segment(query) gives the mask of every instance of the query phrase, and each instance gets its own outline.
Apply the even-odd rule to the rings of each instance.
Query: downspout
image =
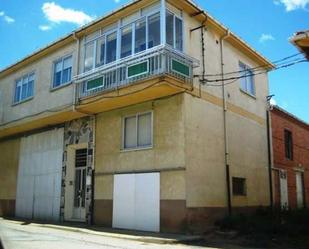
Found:
[[[224,150],[225,156],[224,154],[225,161],[226,181],[227,200],[228,210],[228,214],[231,215],[232,213],[231,195],[231,191],[230,187],[231,187],[230,179],[230,175],[229,154],[228,141],[227,116],[226,118],[227,110],[227,106],[225,93],[224,72],[224,61],[223,48],[223,44],[224,40],[230,36],[230,31],[226,29],[226,33],[221,37],[220,38],[220,54],[221,70],[222,90],[223,112],[223,116],[224,136]]]
[[[76,75],[80,74],[79,73],[80,53],[80,41],[76,36],[76,32],[74,32],[73,35],[73,37],[77,44],[76,62],[75,69],[76,67]],[[77,90],[76,92],[77,84],[73,82],[73,111],[76,111],[76,98],[77,100],[76,96]]]
[[[270,207],[272,211],[274,206],[273,199],[273,190],[272,171],[272,154],[271,137],[270,116],[270,112],[272,107],[270,104],[270,99],[274,96],[272,95],[266,97],[267,101],[267,108],[266,113],[267,131],[267,137],[268,155],[268,166],[269,184],[270,202]]]

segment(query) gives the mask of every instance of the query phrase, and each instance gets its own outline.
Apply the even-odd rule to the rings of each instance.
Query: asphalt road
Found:
[[[0,234],[4,249],[79,249],[124,249],[155,249],[159,248],[170,249],[187,249],[191,248],[198,249],[205,248],[207,247],[180,245],[182,244],[162,244],[150,243],[106,236],[90,234],[78,231],[70,231],[46,227],[42,227],[31,224],[23,224],[19,222],[0,220]]]

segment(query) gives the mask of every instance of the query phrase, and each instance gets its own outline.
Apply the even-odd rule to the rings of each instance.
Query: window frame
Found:
[[[126,115],[122,117],[122,134],[121,151],[125,152],[128,151],[144,150],[148,149],[152,149],[153,147],[153,110],[149,110],[151,111],[138,112],[134,114],[130,115]],[[151,125],[150,130],[150,136],[151,144],[149,145],[143,146],[139,146],[138,143],[138,117],[146,114],[150,114],[151,122],[150,120]],[[125,122],[126,118],[133,118],[131,117],[135,117],[135,121],[136,137],[136,146],[131,148],[126,148],[125,145]]]
[[[97,68],[110,64],[114,62],[143,52],[149,49],[149,17],[159,13],[160,21],[160,35],[162,32],[162,28],[166,33],[166,29],[161,22],[161,18],[162,12],[160,8],[155,8],[145,14],[143,14],[142,8],[139,12],[139,16],[129,22],[123,24],[122,19],[118,21],[117,25],[113,26],[109,29],[103,31],[102,29],[95,31],[99,33],[92,38],[87,40],[85,36],[83,47],[84,47],[83,72],[88,72]],[[183,52],[184,48],[184,21],[182,15],[177,14],[168,8],[166,6],[165,10],[173,15],[173,48],[179,51]],[[131,36],[132,42],[131,54],[121,58],[121,51],[122,29],[131,26],[132,38]],[[144,21],[145,21],[145,50],[135,52],[136,22]],[[106,59],[107,41],[107,36],[115,31],[117,40],[116,44],[116,60],[108,63],[106,63]],[[105,49],[104,56],[104,63],[98,66],[96,62],[97,57],[96,50],[97,52],[98,40],[104,36]],[[94,42],[93,51],[92,68],[85,71],[86,47],[90,42]],[[181,50],[176,48],[176,18],[182,21],[182,46]],[[162,40],[161,38],[159,44],[153,47],[162,45]],[[168,45],[166,41],[164,45]]]
[[[294,156],[293,141],[293,134],[291,130],[285,128],[284,131],[284,141],[285,157],[287,159],[293,161]],[[290,140],[288,141],[286,141],[286,134],[289,134],[290,138]]]
[[[168,13],[172,15],[173,17],[173,45],[172,47],[177,50],[183,52],[184,48],[184,32],[183,17],[175,13],[171,10],[167,8],[166,9],[166,14]],[[180,49],[179,50],[176,46],[176,18],[180,19],[182,24],[181,26],[182,34],[181,41],[182,39],[182,48]],[[171,45],[167,43],[167,41],[166,40],[166,45],[171,46]],[[166,27],[164,27],[165,33],[166,31]]]
[[[240,71],[243,71],[242,67],[244,68],[245,74],[245,76],[248,72],[252,72],[250,74],[252,75],[248,76],[240,78],[240,90],[244,93],[254,98],[256,98],[256,93],[255,78],[253,74],[252,69],[249,65],[246,64],[241,61],[238,62],[240,63],[238,63]],[[253,93],[251,93],[248,89],[248,80],[249,76],[252,80],[252,85]],[[242,84],[242,80],[245,79],[246,81],[246,89],[243,89]],[[240,76],[243,76],[242,73],[243,72],[240,72]]]
[[[246,197],[247,195],[247,179],[244,177],[233,176],[232,179],[232,192],[233,196],[238,197]],[[241,193],[236,192],[238,193],[236,193],[234,188],[235,184],[234,186],[234,180],[241,180],[243,184],[243,192]]]
[[[50,89],[51,91],[56,90],[60,88],[64,87],[71,84],[72,83],[73,73],[73,64],[74,66],[73,59],[73,53],[71,53],[66,55],[65,55],[57,59],[52,62],[53,64],[52,69],[52,73]],[[62,82],[63,72],[64,69],[63,64],[65,63],[63,63],[65,59],[69,58],[70,56],[72,61],[71,70],[71,79],[65,83],[60,83],[60,85],[56,86],[54,86],[55,68],[56,63],[60,62],[60,60],[62,65],[61,70],[61,79],[60,81]]]
[[[36,74],[35,70],[34,70],[30,72],[22,75],[14,80],[13,88],[12,105],[13,106],[26,102],[34,98],[35,92],[35,86]],[[20,79],[23,82],[23,80],[26,76],[27,78],[27,90],[28,92],[29,76],[33,74],[34,79],[33,80],[33,84],[32,95],[22,99],[21,97],[22,95],[22,87],[23,83],[22,83],[21,84],[21,90],[19,94],[19,99],[17,102],[15,99],[16,95],[17,83]]]

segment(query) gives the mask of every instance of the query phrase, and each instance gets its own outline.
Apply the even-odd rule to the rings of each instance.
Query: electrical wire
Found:
[[[305,59],[301,59],[303,60],[296,60],[292,62],[284,64],[273,69],[272,70],[259,72],[248,74],[243,75],[235,77],[226,78],[222,79],[205,79],[204,82],[208,85],[206,86],[219,86],[226,85],[234,83],[239,79],[244,78],[251,76],[262,74],[267,73],[265,72],[275,71],[280,69],[289,67],[300,63],[307,62],[309,61]],[[231,80],[233,81],[223,84],[207,84],[209,82],[220,82],[229,81]]]
[[[259,66],[250,68],[250,69],[234,71],[225,73],[223,74],[226,75],[235,74],[244,72],[260,70],[263,69],[264,71],[266,67],[270,65],[268,64],[264,64]],[[299,55],[303,55],[303,53],[301,52],[294,54],[272,62],[270,63],[275,64],[279,64],[279,65],[283,63],[287,62],[287,59],[288,60]],[[204,75],[206,77],[218,76],[222,76],[221,72],[216,74],[208,74]],[[193,76],[196,76],[194,77],[203,76],[203,75],[197,75],[199,74]],[[296,58],[297,59],[304,59],[302,58]]]

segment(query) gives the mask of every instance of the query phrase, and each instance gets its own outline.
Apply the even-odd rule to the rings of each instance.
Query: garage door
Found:
[[[44,132],[22,138],[21,141],[18,177],[17,185],[16,208],[16,216],[23,218],[47,220],[52,220],[56,221],[59,219],[60,207],[61,183],[62,154],[63,150],[63,128],[50,131]]]
[[[159,232],[160,228],[160,177],[159,173],[147,173],[143,174],[122,174],[114,176],[113,214],[113,227],[117,228],[130,229],[145,231]]]

